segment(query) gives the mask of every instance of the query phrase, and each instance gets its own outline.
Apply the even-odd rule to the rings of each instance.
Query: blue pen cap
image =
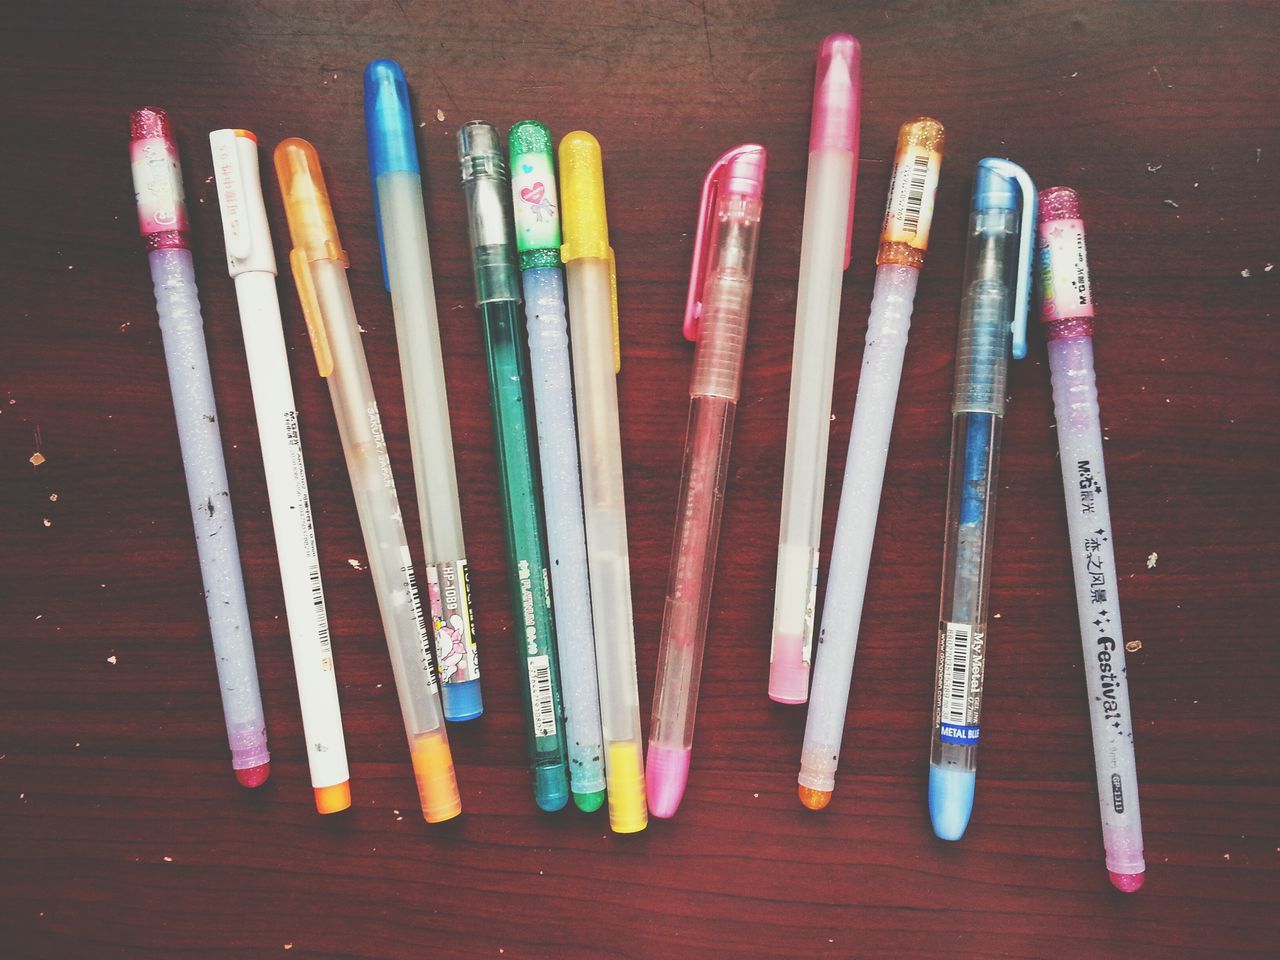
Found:
[[[420,172],[420,167],[406,79],[401,66],[394,60],[383,58],[368,63],[364,75],[366,134],[374,203],[377,221],[384,282],[389,287],[377,183],[379,175],[389,172]]]
[[[442,683],[440,687],[443,709],[446,719],[453,722],[462,722],[480,717],[483,713],[483,703],[479,679],[458,682]]]
[[[987,157],[978,162],[971,209],[976,213],[1021,210],[1013,319],[1011,323],[1011,352],[1014,359],[1023,359],[1027,351],[1027,323],[1030,306],[1034,260],[1036,218],[1038,207],[1038,196],[1034,183],[1023,168],[1003,158]]]

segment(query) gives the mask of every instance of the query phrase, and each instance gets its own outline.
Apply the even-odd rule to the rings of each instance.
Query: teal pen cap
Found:
[[[537,121],[525,120],[513,125],[508,134],[516,240],[522,270],[560,266],[561,230],[552,138],[548,126]]]
[[[369,62],[364,74],[364,96],[367,144],[384,283],[390,292],[380,205],[378,182],[380,175],[390,172],[420,173],[420,167],[407,85],[403,69],[395,60],[383,58]]]
[[[1013,308],[1011,353],[1014,359],[1024,359],[1027,351],[1027,322],[1030,306],[1034,261],[1035,229],[1038,206],[1038,195],[1033,181],[1022,167],[1002,158],[987,157],[980,161],[977,167],[972,204],[973,214],[1021,210],[1021,215]]]

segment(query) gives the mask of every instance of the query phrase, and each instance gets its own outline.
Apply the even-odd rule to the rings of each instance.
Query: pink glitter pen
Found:
[[[1142,886],[1145,874],[1142,831],[1118,587],[1095,377],[1092,339],[1094,319],[1084,233],[1077,194],[1067,187],[1053,187],[1040,192],[1040,239],[1042,310],[1049,358],[1076,593],[1092,731],[1106,863],[1113,886],[1130,894]]]
[[[715,162],[705,179],[684,323],[685,338],[697,343],[690,393],[691,400],[682,479],[667,597],[664,611],[645,780],[650,812],[665,819],[674,815],[683,796],[690,764],[691,746],[734,419],[739,394],[763,197],[766,151],[755,144],[735,147]]]

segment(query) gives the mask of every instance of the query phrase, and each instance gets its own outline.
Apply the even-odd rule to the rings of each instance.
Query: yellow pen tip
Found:
[[[586,131],[575,131],[566,135],[559,144],[562,257],[567,262],[582,258],[609,259],[609,247],[601,148],[595,137]]]
[[[330,814],[340,812],[347,809],[351,806],[351,796],[349,780],[333,785],[314,788],[314,794],[317,811],[321,814]]]
[[[618,741],[609,745],[606,770],[608,806],[611,830],[618,833],[634,833],[646,829],[648,820],[642,752],[638,742]]]
[[[818,790],[801,785],[798,789],[800,802],[807,808],[815,811],[825,809],[830,802],[833,792]]]
[[[461,803],[451,753],[446,734],[441,730],[416,737],[411,747],[411,757],[423,813],[427,822],[434,823],[450,819],[461,813]]]

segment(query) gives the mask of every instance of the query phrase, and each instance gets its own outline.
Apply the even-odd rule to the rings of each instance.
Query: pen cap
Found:
[[[130,151],[132,175],[140,229],[147,250],[188,248],[186,234],[189,228],[179,157],[167,113],[160,108],[144,107],[130,114]]]
[[[274,161],[284,201],[287,220],[293,245],[307,261],[325,259],[340,260],[347,267],[347,257],[341,246],[335,221],[317,153],[310,143],[299,138],[289,138],[279,143],[274,153]]]
[[[712,262],[712,254],[718,242],[726,203],[754,201],[754,219],[758,220],[760,204],[763,198],[767,154],[765,148],[755,143],[735,147],[725,153],[712,165],[704,181],[683,325],[684,336],[691,342],[698,339],[706,277]],[[750,253],[754,262],[754,248]]]
[[[859,142],[861,93],[860,47],[857,39],[848,34],[834,34],[825,38],[819,50],[813,101],[809,153],[829,149],[851,153],[853,157],[844,261],[844,269],[848,268],[851,258],[852,225],[856,195]]]
[[[457,135],[462,184],[467,203],[468,229],[472,246],[477,305],[498,301],[517,301],[521,300],[511,217],[511,197],[505,158],[496,126],[482,121],[471,121],[461,126]]]
[[[527,119],[512,126],[508,135],[516,241],[520,256],[521,269],[559,266],[561,238],[560,219],[551,133],[545,124]]]
[[[566,264],[579,259],[608,260],[614,345],[615,374],[620,368],[620,344],[614,252],[609,244],[601,149],[595,137],[584,131],[573,131],[561,140],[558,150],[562,191],[562,259]]]
[[[942,124],[932,118],[922,117],[905,123],[900,127],[885,214],[876,261],[878,265],[890,264],[903,265],[919,269],[923,264],[928,243],[940,171],[945,134]]]
[[[389,291],[389,277],[386,266],[385,243],[383,235],[378,180],[382,174],[390,172],[419,173],[420,169],[407,85],[403,70],[395,60],[383,58],[370,62],[364,71],[364,99],[367,146],[384,283]]]
[[[1093,332],[1094,307],[1092,300],[1084,227],[1080,215],[1078,194],[1068,187],[1052,187],[1040,192],[1039,246],[1041,299],[1041,320],[1047,324],[1046,339],[1091,336]]]
[[[980,161],[977,167],[972,204],[973,216],[1019,211],[1018,255],[1013,278],[1015,288],[1011,329],[1011,353],[1016,360],[1026,356],[1026,326],[1030,302],[1034,244],[1034,232],[1038,203],[1034,183],[1023,168],[1005,159],[989,157]]]
[[[266,272],[276,276],[277,269],[261,185],[257,139],[250,131],[238,129],[219,129],[209,134],[214,174],[223,229],[229,275],[233,277],[249,272]]]

